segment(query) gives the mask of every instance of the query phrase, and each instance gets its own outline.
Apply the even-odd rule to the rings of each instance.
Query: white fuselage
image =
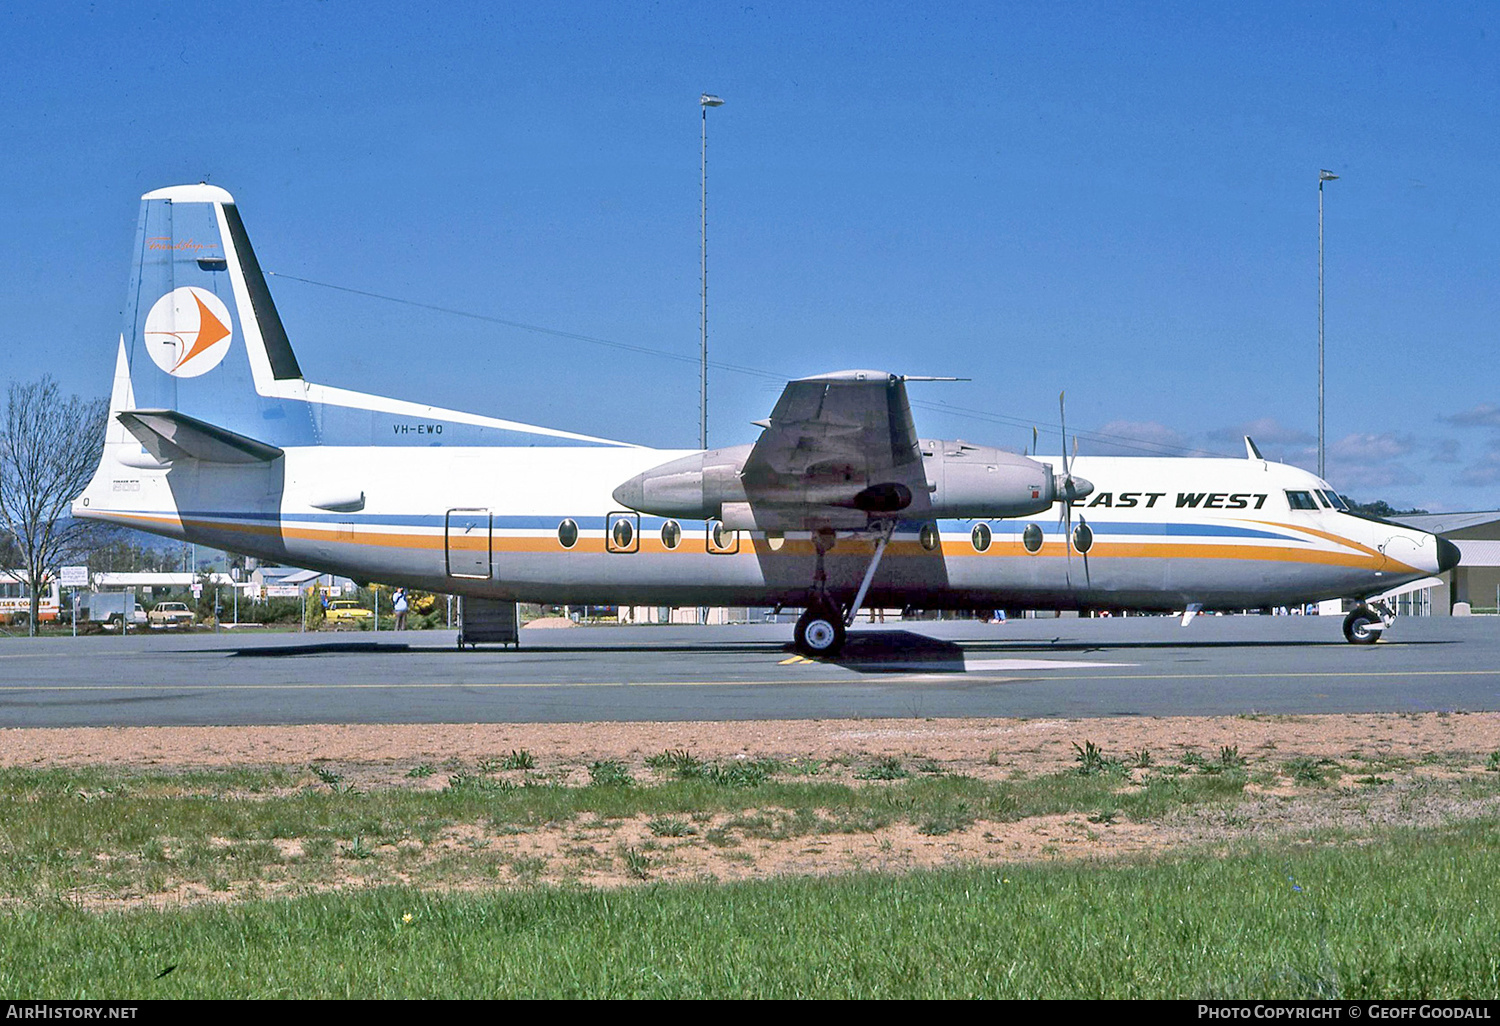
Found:
[[[165,468],[141,467],[138,448],[127,441],[107,446],[99,473],[75,509],[82,515],[275,560],[371,580],[460,594],[541,602],[662,605],[803,603],[814,575],[815,553],[809,533],[725,533],[715,546],[710,522],[671,522],[618,508],[610,492],[623,481],[684,452],[614,447],[292,447],[268,465],[226,466],[187,460]],[[928,608],[962,607],[1180,609],[1197,602],[1207,608],[1243,608],[1376,594],[1439,569],[1435,537],[1326,508],[1294,509],[1287,492],[1314,494],[1328,486],[1304,470],[1262,460],[1081,457],[1073,465],[1095,488],[1071,509],[1072,544],[1057,512],[1018,520],[954,520],[901,522],[872,582],[866,604]],[[848,601],[858,587],[876,543],[857,534],[841,536],[827,557],[828,591]],[[1041,543],[1031,552],[1026,528],[1038,527]],[[1083,524],[1093,543],[1077,544]]]

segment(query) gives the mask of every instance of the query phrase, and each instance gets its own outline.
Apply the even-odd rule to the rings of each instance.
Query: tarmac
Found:
[[[458,651],[455,632],[267,633],[245,629],[199,634],[153,631],[124,637],[0,638],[0,727],[650,721],[914,717],[1081,717],[1471,711],[1500,711],[1500,617],[1402,618],[1376,646],[1349,645],[1335,617],[1204,616],[1184,629],[1176,619],[1160,617],[1012,620],[1006,623],[916,622],[856,625],[839,660],[809,661],[792,650],[789,625],[599,627],[522,631],[520,647]]]

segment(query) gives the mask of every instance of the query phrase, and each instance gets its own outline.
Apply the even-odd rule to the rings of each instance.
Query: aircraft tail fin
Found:
[[[202,430],[206,428],[268,448],[317,443],[317,426],[310,405],[300,399],[306,384],[232,196],[222,188],[203,184],[160,189],[143,195],[121,345],[129,379],[129,407],[116,405],[112,412],[151,451],[165,444],[182,454],[252,452]]]

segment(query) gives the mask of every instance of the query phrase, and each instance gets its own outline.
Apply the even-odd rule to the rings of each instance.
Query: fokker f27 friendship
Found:
[[[703,451],[667,451],[318,385],[305,381],[231,195],[203,184],[160,189],[143,196],[102,462],[74,514],[302,566],[485,600],[644,605],[784,605],[806,608],[795,629],[796,645],[810,655],[835,655],[860,607],[1175,610],[1244,609],[1343,597],[1360,600],[1343,627],[1351,642],[1375,641],[1393,615],[1373,597],[1458,564],[1457,547],[1425,532],[1353,515],[1325,481],[1301,469],[1264,460],[1248,438],[1246,459],[1073,457],[1056,465],[997,449],[918,436],[900,376],[870,371],[843,371],[789,382],[754,444]]]

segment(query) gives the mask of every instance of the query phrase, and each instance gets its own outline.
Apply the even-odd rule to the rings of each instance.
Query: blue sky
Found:
[[[726,98],[709,116],[711,359],[763,372],[710,371],[711,443],[750,442],[787,377],[858,366],[974,380],[911,386],[921,433],[1021,448],[1039,426],[1045,452],[1058,450],[1056,394],[1064,388],[1082,452],[1240,452],[1248,428],[1269,456],[1316,465],[1317,170],[1340,174],[1326,191],[1329,476],[1342,492],[1438,510],[1500,506],[1500,383],[1495,372],[1500,268],[1500,8],[1459,4],[715,4],[416,5],[330,2],[289,4],[10,4],[0,17],[8,58],[0,63],[2,379],[55,376],[67,391],[102,395],[108,388],[140,193],[205,177],[235,194],[263,266],[274,272],[673,354],[678,360],[507,327],[275,278],[271,286],[304,370],[316,381],[649,444],[690,447],[698,435],[700,91]]]

